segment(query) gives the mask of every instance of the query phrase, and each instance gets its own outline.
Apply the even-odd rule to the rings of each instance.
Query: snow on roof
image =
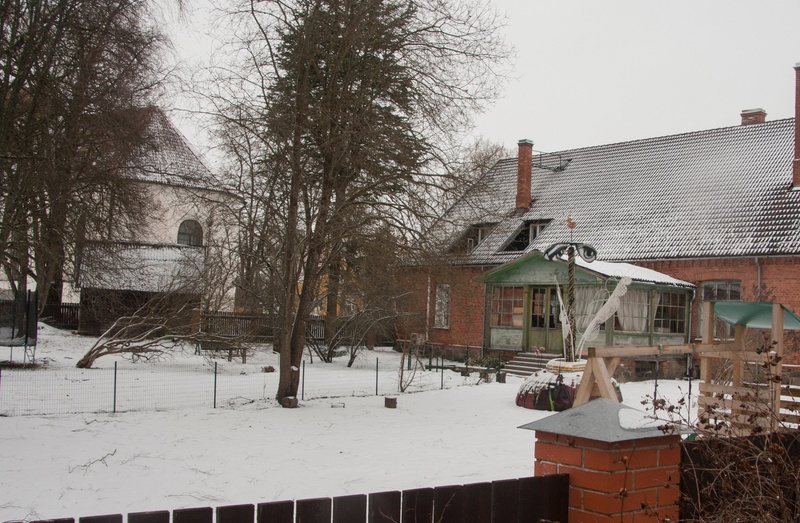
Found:
[[[634,281],[669,285],[690,288],[694,288],[695,284],[681,280],[672,277],[654,270],[641,267],[626,263],[614,262],[608,262],[596,260],[590,263],[585,261],[577,256],[576,261],[576,265],[608,277],[617,278],[629,277]]]
[[[198,292],[204,265],[204,248],[190,246],[116,242],[105,244],[97,243],[91,244],[84,250],[79,283],[82,288],[89,288],[151,292]]]
[[[134,157],[133,164],[128,172],[130,176],[141,180],[178,186],[211,190],[220,190],[220,184],[215,178],[211,171],[180,131],[173,125],[161,109],[151,107],[147,109],[150,117],[145,143]]]
[[[800,191],[791,190],[794,135],[794,118],[760,123],[535,155],[533,159],[530,209],[521,216],[514,215],[518,159],[512,158],[499,161],[486,176],[483,191],[451,207],[439,228],[455,229],[453,237],[472,223],[497,222],[493,231],[472,252],[456,261],[466,265],[500,265],[535,250],[544,251],[548,246],[569,240],[594,245],[601,260],[630,262],[672,259],[799,254],[800,248]],[[503,248],[527,222],[550,221],[524,252],[503,252]],[[578,225],[570,231],[565,222],[569,215]]]
[[[528,430],[532,430],[567,436],[584,438],[596,441],[614,443],[632,440],[655,437],[662,437],[666,434],[658,427],[665,424],[661,422],[649,423],[648,414],[605,398],[598,398],[585,404],[519,427]]]

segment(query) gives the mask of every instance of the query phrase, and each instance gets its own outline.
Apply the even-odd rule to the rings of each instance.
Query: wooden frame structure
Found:
[[[782,304],[772,303],[772,322],[769,347],[752,348],[745,343],[745,325],[736,324],[734,341],[714,342],[714,302],[704,302],[703,307],[702,340],[700,344],[649,346],[618,346],[588,349],[587,365],[575,396],[574,407],[584,404],[592,397],[603,397],[619,402],[610,379],[622,358],[634,358],[638,356],[670,356],[691,354],[700,358],[700,376],[698,410],[700,415],[723,421],[734,432],[744,432],[753,428],[754,424],[762,429],[774,431],[784,424],[800,425],[800,402],[796,402],[790,386],[781,384],[784,329],[784,310]],[[747,369],[763,368],[768,378],[762,382],[749,379]],[[722,379],[715,377],[714,371],[722,366],[727,371]],[[791,398],[781,400],[782,392]]]

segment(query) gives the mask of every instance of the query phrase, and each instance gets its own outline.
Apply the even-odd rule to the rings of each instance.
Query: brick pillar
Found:
[[[676,434],[665,435],[654,426],[632,429],[621,426],[619,419],[629,419],[636,410],[603,398],[522,427],[536,430],[535,459],[534,469],[536,476],[552,474],[570,474],[569,523],[651,523],[671,521],[677,522],[679,515],[678,502],[680,495],[680,436]],[[641,419],[646,420],[646,414],[641,412]],[[623,417],[618,413],[624,409]]]

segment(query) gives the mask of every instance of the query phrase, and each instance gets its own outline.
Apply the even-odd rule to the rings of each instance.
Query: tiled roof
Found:
[[[459,264],[493,265],[507,262],[524,254],[499,252],[526,220],[553,220],[524,252],[544,251],[548,246],[570,240],[595,246],[600,260],[633,262],[666,259],[784,255],[800,254],[800,191],[791,189],[794,130],[794,118],[760,124],[731,127],[558,152],[533,156],[532,207],[521,217],[514,216],[517,168],[516,158],[499,161],[487,176],[484,189],[449,210],[449,226],[438,231],[453,238],[470,223],[500,222],[490,235],[469,254],[459,258]],[[564,221],[568,215],[578,224],[571,232]],[[469,201],[481,201],[481,209],[468,205]],[[552,170],[570,160],[564,171]]]
[[[170,121],[161,109],[151,107],[146,109],[150,117],[145,144],[140,148],[139,154],[135,156],[129,175],[142,180],[176,186],[214,190],[220,188],[219,183],[214,177],[209,169],[184,136]]]

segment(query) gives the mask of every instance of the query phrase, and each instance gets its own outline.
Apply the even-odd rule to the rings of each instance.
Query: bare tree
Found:
[[[61,284],[74,250],[85,230],[100,231],[129,227],[136,221],[134,210],[141,209],[140,193],[126,184],[122,172],[131,154],[140,144],[147,121],[136,108],[143,106],[159,84],[157,52],[164,41],[158,32],[146,24],[149,0],[124,0],[116,2],[97,0],[0,0],[0,195],[0,262],[12,286],[25,287],[28,276],[36,280],[42,307],[47,300],[60,300]]]

